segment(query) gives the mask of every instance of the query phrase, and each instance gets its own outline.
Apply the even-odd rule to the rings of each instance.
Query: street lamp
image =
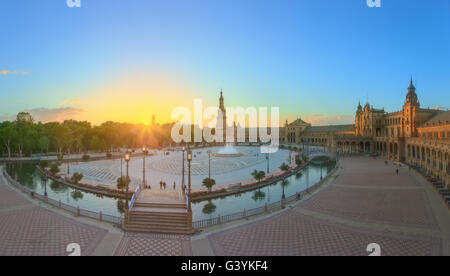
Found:
[[[187,154],[188,168],[188,198],[189,202],[188,209],[190,212],[191,208],[190,196],[191,194],[191,169],[192,153],[190,149]]]
[[[45,191],[44,192],[44,196],[47,197],[47,177],[45,174],[43,177],[44,183],[44,187]]]
[[[210,158],[211,154],[211,150],[209,150],[207,151],[208,155],[208,176],[209,180],[211,177],[211,173],[210,166],[211,156]]]
[[[129,166],[130,156],[131,158],[130,153],[126,153],[125,155],[126,167],[126,192],[128,196],[129,186]]]
[[[184,177],[185,173],[184,170],[185,172],[184,159],[185,159],[184,156],[185,148],[183,145],[182,150],[182,178],[181,185],[183,193],[185,192],[185,181]]]
[[[142,182],[144,190],[146,188],[146,184],[145,169],[145,158],[148,152],[147,148],[144,146],[142,150],[143,154],[143,178]]]
[[[267,166],[267,174],[269,174],[269,153],[266,154]]]

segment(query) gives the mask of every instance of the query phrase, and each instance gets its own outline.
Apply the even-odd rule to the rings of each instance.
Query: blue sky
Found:
[[[365,0],[175,0],[160,1],[138,0],[82,0],[82,8],[68,8],[65,0],[1,0],[0,5],[0,17],[2,21],[0,51],[0,118],[9,118],[21,110],[39,110],[58,119],[73,116],[99,123],[107,119],[141,121],[155,112],[160,121],[168,120],[171,108],[184,102],[189,106],[194,98],[202,98],[206,103],[215,104],[221,87],[224,91],[227,106],[279,106],[282,119],[294,119],[299,116],[319,124],[351,122],[358,100],[391,111],[399,110],[403,103],[410,76],[414,78],[419,99],[423,107],[450,106],[450,0],[381,0],[382,8],[368,8]],[[123,105],[124,112],[134,114],[127,119],[118,110],[125,97],[134,100]],[[144,97],[148,104],[133,108],[133,101],[139,102]],[[108,92],[120,86],[122,91]],[[139,113],[134,109],[149,109]],[[135,88],[129,84],[140,82]]]

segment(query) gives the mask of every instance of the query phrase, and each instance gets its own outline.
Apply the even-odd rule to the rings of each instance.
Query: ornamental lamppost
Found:
[[[183,193],[185,193],[185,181],[184,177],[185,173],[184,158],[185,147],[183,145],[182,150],[182,178],[181,185]]]
[[[130,153],[126,153],[125,155],[126,167],[126,192],[128,196],[129,186],[129,165],[130,157],[131,159]]]
[[[208,178],[211,179],[211,172],[210,168],[211,156],[211,150],[209,150],[207,151],[208,155]]]
[[[45,191],[44,192],[44,196],[47,197],[47,177],[45,174],[43,177],[44,183],[44,187]]]
[[[148,149],[144,146],[142,149],[143,155],[143,177],[142,184],[144,189],[146,188],[146,184],[145,167],[145,158],[148,153]]]
[[[191,193],[191,169],[192,153],[190,149],[187,154],[188,168],[188,198],[189,202],[188,209],[190,212],[191,208],[191,203],[190,199]]]

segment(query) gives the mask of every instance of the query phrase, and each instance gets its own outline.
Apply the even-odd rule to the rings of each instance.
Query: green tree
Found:
[[[205,178],[204,180],[203,178],[202,185],[207,188],[209,193],[210,193],[212,188],[216,183],[214,179],[210,178]]]
[[[253,178],[256,180],[257,180],[258,184],[265,176],[265,172],[263,171],[258,171],[255,169],[252,173]]]
[[[122,176],[117,179],[117,187],[118,189],[123,191],[130,182],[130,177],[127,178],[126,176]]]
[[[289,166],[285,163],[284,163],[278,168],[284,172],[288,171],[289,170]]]
[[[5,148],[7,152],[8,157],[12,157],[13,145],[13,140],[14,142],[17,136],[17,132],[12,123],[8,121],[0,123],[0,141]]]
[[[80,183],[78,182],[82,180],[83,176],[83,174],[76,172],[72,175],[71,180],[72,182],[76,184]]]

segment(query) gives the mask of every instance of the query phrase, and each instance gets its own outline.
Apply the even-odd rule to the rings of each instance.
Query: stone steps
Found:
[[[149,233],[168,234],[180,234],[184,235],[193,234],[194,230],[192,227],[192,222],[185,203],[179,200],[168,200],[164,201],[151,199],[147,198],[135,202],[134,207],[130,210],[123,228],[125,231]]]

